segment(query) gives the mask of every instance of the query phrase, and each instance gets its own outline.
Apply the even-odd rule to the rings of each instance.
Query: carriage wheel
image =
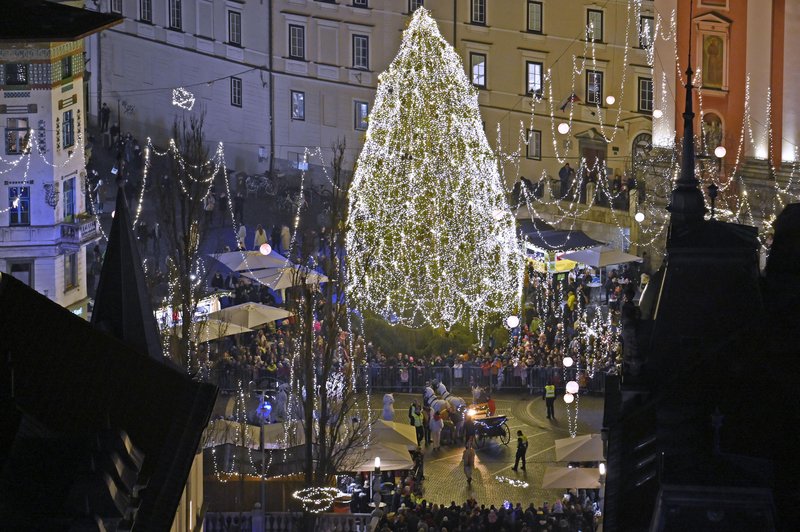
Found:
[[[476,436],[476,443],[478,448],[481,449],[483,448],[487,440],[487,436],[486,435],[481,433]]]
[[[509,427],[505,424],[503,424],[503,432],[500,436],[500,440],[504,445],[508,445],[509,441],[510,443],[511,436]]]

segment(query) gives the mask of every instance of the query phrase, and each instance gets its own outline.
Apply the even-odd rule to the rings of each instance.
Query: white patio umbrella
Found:
[[[212,257],[220,262],[230,269],[237,272],[255,270],[259,270],[267,268],[280,268],[291,265],[290,261],[281,255],[272,250],[267,256],[262,254],[258,251],[232,251],[227,253],[213,254]]]
[[[605,266],[633,262],[641,262],[643,259],[635,255],[625,253],[620,250],[598,246],[596,247],[583,250],[569,252],[561,255],[561,258],[570,260],[600,268]]]
[[[196,341],[201,342],[206,342],[218,339],[223,337],[252,331],[251,329],[232,323],[228,323],[218,319],[210,319],[197,322],[193,324],[196,328],[197,336]],[[181,327],[176,327],[176,333],[179,337],[183,334]]]
[[[386,421],[382,419],[378,419],[372,427],[371,433],[372,437],[372,442],[383,444],[391,444],[402,445],[408,447],[417,447],[416,432],[415,428],[411,425],[407,423],[401,423],[390,421]]]
[[[579,462],[591,462],[603,460],[603,447],[601,435],[597,433],[578,436],[574,438],[565,438],[555,440],[555,449],[556,461]]]
[[[600,473],[599,468],[574,468],[556,467],[548,466],[545,471],[542,485],[543,489],[570,488],[598,489],[600,486]]]
[[[373,471],[376,456],[380,458],[380,466],[382,471],[410,470],[414,467],[414,462],[405,446],[391,443],[378,443],[368,446],[366,449],[361,449],[352,456],[346,457],[342,465],[341,470],[354,472]]]
[[[252,279],[274,290],[283,290],[301,283],[298,282],[301,276],[298,266],[289,266],[287,267],[271,268],[260,270],[256,270],[242,273],[243,277]],[[316,284],[328,282],[328,278],[324,275],[313,270],[302,273],[305,275],[305,284]]]
[[[254,328],[264,324],[287,318],[292,315],[289,311],[283,309],[252,302],[249,302],[229,307],[213,312],[208,315],[208,319],[217,319],[228,323],[237,325],[248,328]]]

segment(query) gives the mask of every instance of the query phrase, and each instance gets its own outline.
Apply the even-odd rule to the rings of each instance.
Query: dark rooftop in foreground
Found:
[[[13,16],[0,16],[0,42],[26,41],[31,42],[59,42],[75,41],[120,23],[124,18],[120,15],[96,12],[43,0],[0,0],[0,13]]]

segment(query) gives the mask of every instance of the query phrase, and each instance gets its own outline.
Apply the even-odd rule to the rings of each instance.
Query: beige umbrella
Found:
[[[407,447],[417,447],[416,432],[415,427],[407,423],[401,423],[390,421],[386,421],[382,419],[378,419],[372,427],[371,432],[371,441],[376,442],[406,446]]]
[[[305,276],[305,284],[316,284],[328,282],[328,278],[324,275],[315,271],[311,270],[303,272],[296,266],[286,266],[288,267],[270,268],[246,272],[242,273],[242,276],[252,279],[274,290],[282,290],[300,284],[301,277]]]
[[[249,302],[219,310],[208,315],[208,319],[215,319],[247,328],[254,328],[267,323],[287,318],[292,314],[284,309],[269,306],[258,303]]]
[[[600,486],[600,472],[599,468],[574,468],[556,467],[548,466],[544,473],[542,486],[544,489],[571,488],[598,489]]]
[[[556,461],[579,462],[589,462],[600,461],[604,459],[603,452],[603,445],[601,435],[597,433],[578,436],[574,438],[555,439],[555,451]]]
[[[380,457],[380,467],[382,471],[388,471],[409,470],[414,467],[414,463],[406,447],[402,445],[387,443],[379,443],[369,446],[365,449],[360,449],[352,455],[348,455],[341,467],[341,471],[350,471],[354,472],[373,471],[375,467],[375,458]]]
[[[262,255],[259,251],[233,251],[212,255],[212,257],[220,262],[230,269],[237,272],[242,271],[258,270],[266,268],[280,268],[291,265],[290,261],[281,255],[272,250],[268,255]]]
[[[217,319],[208,319],[194,323],[196,340],[198,342],[206,342],[218,339],[227,336],[253,331],[249,328]],[[179,337],[182,336],[182,327],[175,327],[176,333]]]

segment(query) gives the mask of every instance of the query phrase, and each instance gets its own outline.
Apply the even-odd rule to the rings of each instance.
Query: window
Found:
[[[527,31],[531,32],[542,33],[543,29],[542,10],[542,2],[529,0],[527,4]]]
[[[409,0],[409,13],[413,13],[417,9],[424,6],[424,0]]]
[[[604,13],[600,10],[589,9],[587,12],[587,41],[603,42],[603,19]]]
[[[67,148],[73,146],[75,139],[74,140],[75,134],[73,112],[74,111],[70,110],[63,113],[62,135],[62,147]]]
[[[242,100],[243,96],[242,91],[242,80],[239,78],[231,77],[231,106],[242,107]]]
[[[471,23],[475,24],[486,25],[486,0],[471,0]]]
[[[140,20],[145,22],[152,23],[152,0],[140,0]]]
[[[472,84],[481,88],[486,88],[486,55],[478,53],[470,53],[470,67]]]
[[[241,13],[237,11],[228,11],[228,43],[240,46],[242,45],[242,37],[241,33],[242,29],[241,22]]]
[[[28,65],[20,63],[11,63],[5,65],[5,85],[28,85]]]
[[[638,82],[638,110],[641,112],[653,112],[653,99],[654,95],[653,88],[653,81],[649,78],[639,78]]]
[[[26,186],[9,187],[8,191],[9,203],[9,226],[26,226],[30,225],[30,187]]]
[[[291,118],[294,120],[305,120],[305,109],[304,92],[292,90],[291,93]]]
[[[72,58],[73,57],[69,56],[61,59],[61,79],[64,80],[72,77],[73,74],[72,69]]]
[[[74,222],[75,212],[75,178],[70,178],[64,181],[63,197],[64,221],[68,223]]]
[[[30,130],[29,129],[28,118],[7,118],[5,134],[6,142],[6,154],[13,155],[19,155],[25,153],[28,146]]]
[[[538,97],[542,97],[543,85],[543,64],[539,62],[526,61],[526,94],[531,94]]]
[[[182,30],[182,0],[169,0],[169,28],[176,30]]]
[[[352,43],[353,47],[353,51],[352,64],[353,68],[364,69],[368,69],[369,67],[368,53],[369,45],[369,40],[368,36],[362,35],[353,35]]]
[[[355,101],[354,106],[354,128],[357,130],[366,130],[368,126],[367,120],[369,111],[369,107],[367,102],[359,101]]]
[[[603,73],[598,71],[588,70],[586,72],[586,100],[587,104],[602,105],[603,91]]]
[[[305,29],[303,26],[295,25],[289,25],[289,57],[295,59],[299,59],[303,60],[305,57],[304,50],[305,52]]]
[[[537,130],[528,130],[528,142],[527,146],[526,157],[529,159],[541,160],[541,131]]]
[[[64,256],[64,291],[77,287],[77,253],[69,253]]]
[[[368,8],[368,0],[353,0],[352,6],[356,7]]]
[[[639,27],[639,48],[649,48],[654,42],[655,33],[654,18],[651,16],[640,16]]]
[[[33,262],[9,262],[9,272],[11,276],[24,283],[29,286],[33,287]]]
[[[122,0],[111,0],[110,6],[110,10],[114,13],[121,14],[122,12]]]

